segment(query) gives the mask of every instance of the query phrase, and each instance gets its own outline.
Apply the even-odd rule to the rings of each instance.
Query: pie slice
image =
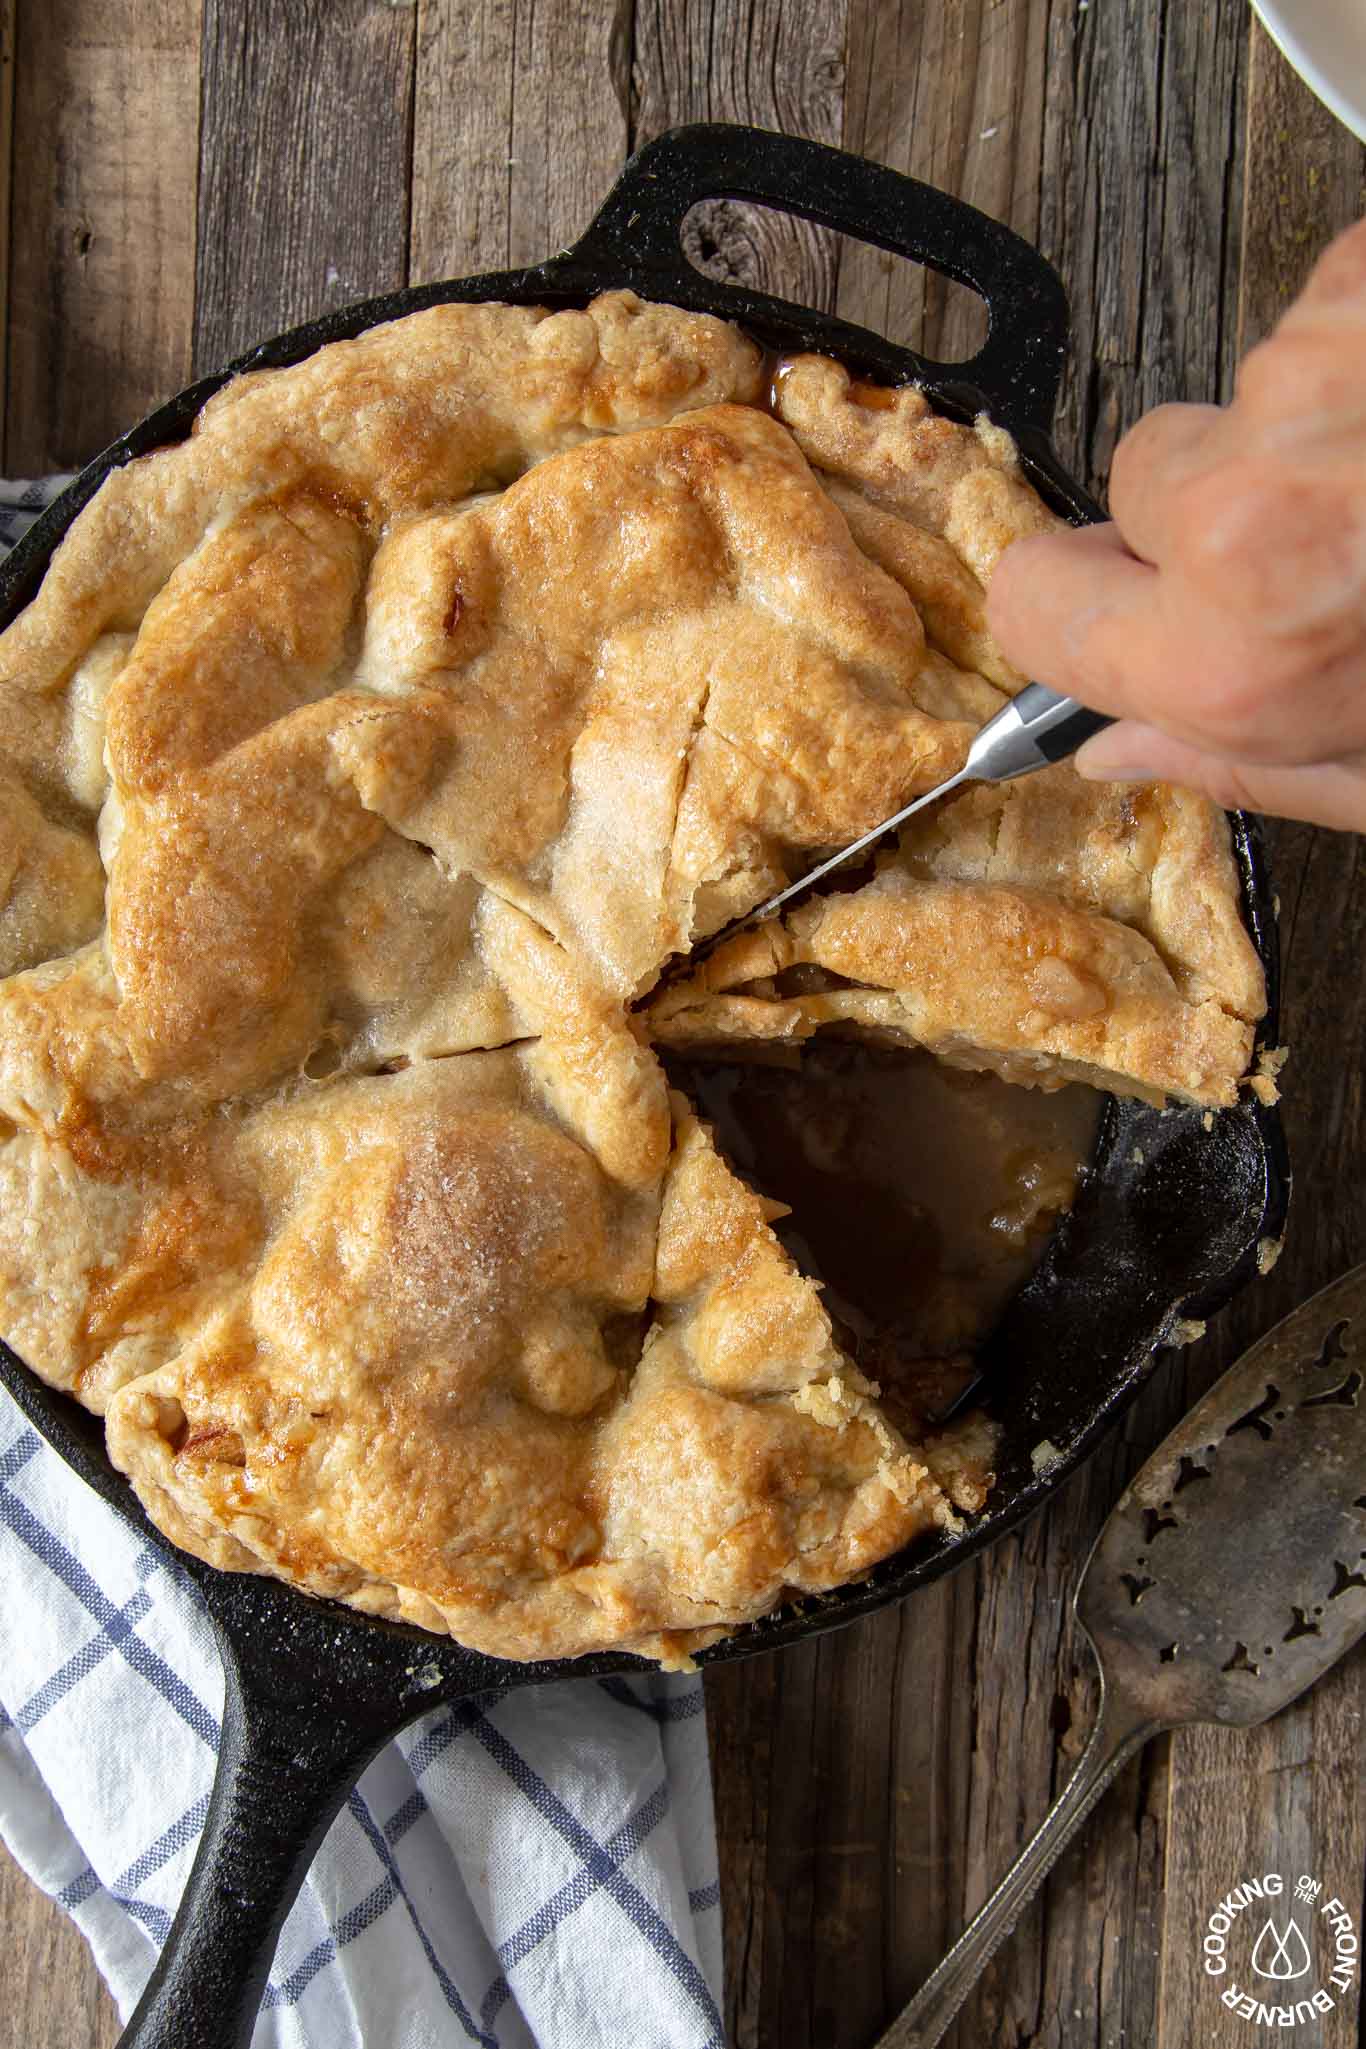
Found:
[[[1260,964],[1236,914],[1235,881],[1225,822],[1203,799],[1163,788],[1090,785],[1063,766],[998,788],[974,790],[914,820],[870,884],[808,901],[775,927],[741,936],[706,962],[696,976],[661,993],[650,1014],[656,1042],[683,1050],[746,1040],[799,1042],[825,1027],[925,1047],[944,1061],[1046,1088],[1077,1080],[1161,1104],[1170,1097],[1210,1106],[1231,1104],[1247,1071],[1264,994]]]
[[[1091,783],[1065,764],[1002,785],[972,787],[944,805],[931,807],[909,822],[887,867],[908,877],[1027,889],[1046,895],[1074,912],[1104,915],[1144,936],[1165,964],[1183,1000],[1194,1006],[1211,1001],[1246,1023],[1260,1018],[1266,1003],[1260,959],[1243,925],[1227,820],[1214,805],[1192,792],[1158,784]]]
[[[651,1278],[667,1112],[661,1084],[654,1127],[640,1123],[635,1185],[619,1182],[556,1115],[525,1051],[505,1050],[416,1065],[400,1074],[354,1079],[262,1109],[239,1135],[238,1160],[269,1229],[236,1289],[161,1366],[115,1389],[106,1410],[109,1451],[174,1540],[219,1566],[278,1572],[313,1592],[457,1632],[465,1642],[512,1656],[586,1648],[572,1573],[601,1546],[588,1490],[600,1415],[617,1399],[636,1351]]]
[[[839,1351],[815,1285],[799,1273],[769,1227],[776,1208],[739,1181],[716,1151],[710,1133],[675,1096],[676,1141],[664,1189],[653,1294],[659,1309],[625,1399],[603,1431],[599,1456],[606,1540],[625,1561],[615,1577],[620,1596],[650,1608],[669,1591],[673,1626],[704,1633],[689,1640],[693,1648],[735,1623],[767,1612],[787,1592],[818,1592],[846,1582],[926,1529],[961,1530],[961,1514],[983,1506],[991,1484],[996,1430],[979,1415],[916,1445],[907,1442],[883,1413],[877,1391]]]

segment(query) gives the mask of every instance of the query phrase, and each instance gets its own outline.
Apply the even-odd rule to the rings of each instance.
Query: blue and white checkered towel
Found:
[[[701,1680],[645,1676],[530,1688],[493,1705],[460,1704],[420,1720],[370,1766],[333,1826],[283,1930],[253,2049],[428,2049],[469,2042],[491,2049],[723,2049],[719,1897]],[[0,1832],[17,1861],[78,1923],[125,2018],[147,1978],[182,1891],[208,1805],[224,1687],[208,1624],[190,1580],[139,1539],[54,1454],[0,1391]],[[0,539],[12,545],[56,486],[0,485]]]
[[[0,481],[0,558],[12,548],[38,517],[72,479],[69,475],[58,475],[44,479]]]

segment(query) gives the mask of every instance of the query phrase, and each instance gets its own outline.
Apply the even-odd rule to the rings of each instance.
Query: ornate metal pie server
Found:
[[[932,2049],[1056,1860],[1127,1759],[1155,1733],[1192,1722],[1252,1725],[1267,1719],[1313,1684],[1366,1630],[1366,1269],[1363,1264],[1303,1305],[1250,1349],[1169,1436],[1124,1493],[1101,1531],[1075,1598],[1075,1613],[1101,1667],[1102,1703],[1096,1726],[1065,1790],[1027,1848],[916,1997],[879,2040],[876,2049]]]

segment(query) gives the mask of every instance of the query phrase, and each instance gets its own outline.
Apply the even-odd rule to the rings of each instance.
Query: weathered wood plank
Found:
[[[757,0],[743,11],[717,0],[638,0],[634,16],[632,140],[636,146],[668,127],[695,120],[743,122],[833,143],[841,141],[846,13],[843,3],[817,9],[798,0]],[[834,309],[841,238],[772,209],[712,200],[693,210],[683,241],[690,259],[710,275],[751,284],[824,309]]]
[[[1102,488],[1116,440],[1141,412],[1170,398],[1212,399],[1224,392],[1232,364],[1245,96],[1246,15],[1226,0],[1219,7],[1171,8],[1161,4],[1053,12],[1047,56],[1039,242],[1065,278],[1072,304],[1074,347],[1061,401],[1058,441],[1065,460],[1096,488]]]
[[[266,0],[205,0],[202,83],[203,135],[194,349],[196,369],[203,372],[291,323],[406,282],[415,8],[379,0],[294,0],[285,8]]]
[[[496,0],[468,7],[453,0],[420,0],[414,123],[410,274],[413,282],[536,262],[576,237],[596,210],[627,154],[630,6],[613,11],[584,0],[551,0],[551,4]]]
[[[855,0],[850,10],[844,146],[956,194],[1035,239],[1038,225],[1044,58],[1048,10],[1043,0],[992,8],[961,0],[930,9],[913,0]],[[838,311],[946,362],[971,355],[985,333],[984,311],[971,291],[873,249],[854,246],[842,253]]]
[[[73,1923],[30,1880],[0,1847],[0,1946],[5,1958],[5,2007],[11,2018],[5,2027],[10,2040],[26,2049],[112,2049],[120,2031],[116,2012],[86,1944]]]
[[[8,366],[8,316],[10,269],[10,236],[15,76],[15,0],[0,0],[0,393],[5,389]],[[3,429],[0,423],[0,454],[3,454]]]
[[[96,8],[84,0],[21,0],[17,10],[14,158],[22,167],[22,201],[12,209],[5,461],[9,472],[31,474],[80,464],[189,376],[189,319],[193,300],[198,103],[199,0],[111,0]]]
[[[1366,214],[1366,150],[1307,89],[1261,28],[1254,24],[1251,40],[1248,133],[1238,344],[1242,353],[1266,335],[1299,290],[1314,259],[1331,235]]]

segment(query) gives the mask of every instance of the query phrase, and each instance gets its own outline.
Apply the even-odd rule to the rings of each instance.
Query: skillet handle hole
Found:
[[[880,249],[857,236],[821,226],[761,203],[714,197],[698,201],[688,209],[681,226],[681,249],[692,268],[715,282],[763,292],[832,313],[853,324],[876,331],[930,359],[944,363],[968,362],[986,344],[989,322],[987,304],[975,289],[909,258]]]

